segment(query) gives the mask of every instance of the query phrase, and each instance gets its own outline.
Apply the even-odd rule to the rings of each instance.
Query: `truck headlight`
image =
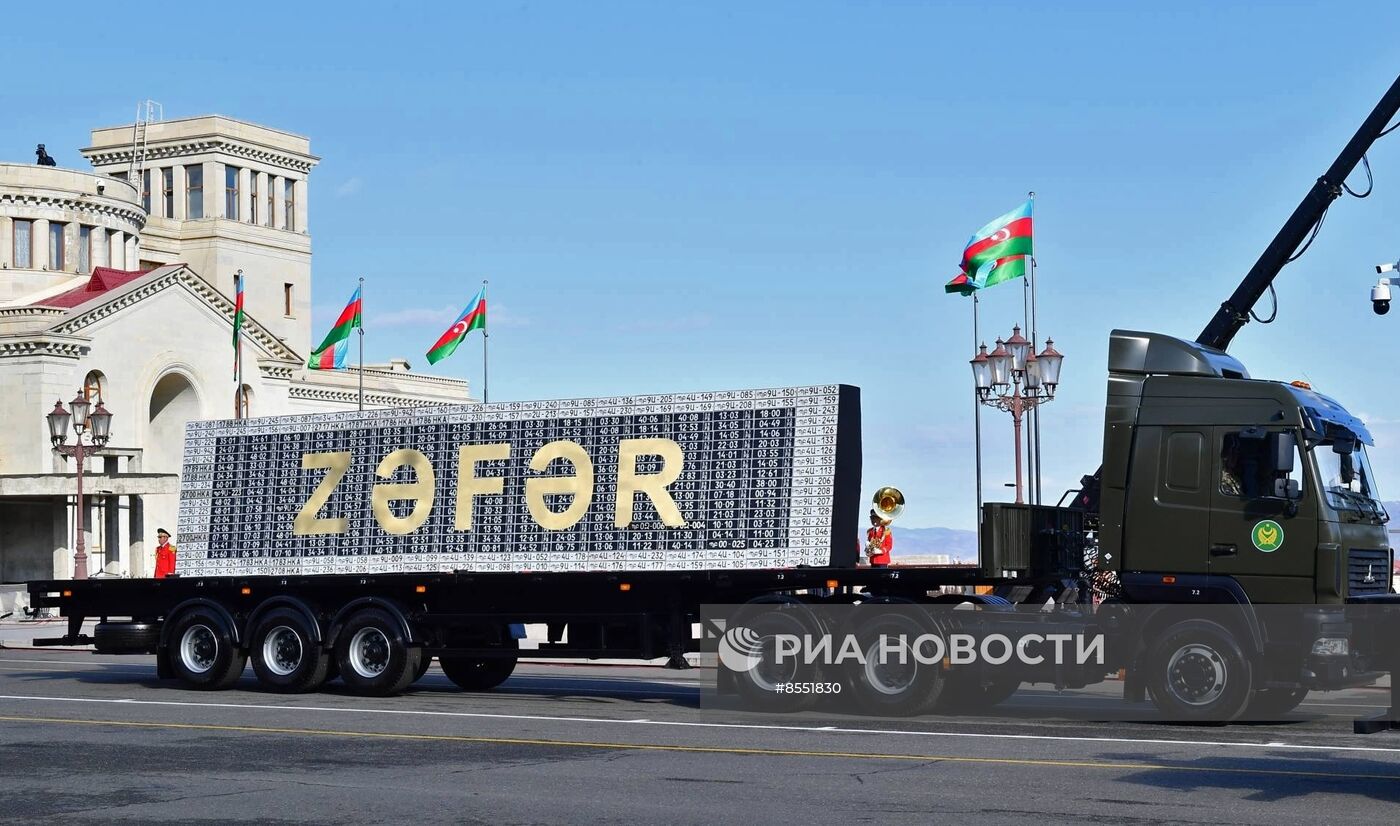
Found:
[[[1349,652],[1349,641],[1345,638],[1329,638],[1325,637],[1315,640],[1311,650],[1312,655],[1331,656],[1347,656]]]

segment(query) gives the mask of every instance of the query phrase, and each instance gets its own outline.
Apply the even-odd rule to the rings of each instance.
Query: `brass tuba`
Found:
[[[884,486],[877,490],[872,500],[873,509],[887,525],[901,514],[905,506],[905,497],[899,489],[891,486]]]

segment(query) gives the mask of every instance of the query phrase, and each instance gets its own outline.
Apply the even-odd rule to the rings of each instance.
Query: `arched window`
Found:
[[[83,385],[83,396],[85,400],[95,403],[105,398],[107,381],[104,374],[96,369],[87,373]]]
[[[250,417],[251,404],[253,392],[250,386],[245,384],[240,387],[236,394],[235,402],[236,418],[246,419]]]

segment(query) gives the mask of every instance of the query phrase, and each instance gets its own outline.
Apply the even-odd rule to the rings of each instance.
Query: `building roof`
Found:
[[[97,266],[86,284],[51,297],[43,299],[30,306],[42,306],[60,308],[76,308],[106,293],[145,275],[145,271],[126,271]]]

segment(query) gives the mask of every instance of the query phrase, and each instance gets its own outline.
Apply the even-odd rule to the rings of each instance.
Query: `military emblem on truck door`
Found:
[[[1274,520],[1262,520],[1254,526],[1251,537],[1254,546],[1259,550],[1266,553],[1276,551],[1284,542],[1284,532],[1282,526]]]

